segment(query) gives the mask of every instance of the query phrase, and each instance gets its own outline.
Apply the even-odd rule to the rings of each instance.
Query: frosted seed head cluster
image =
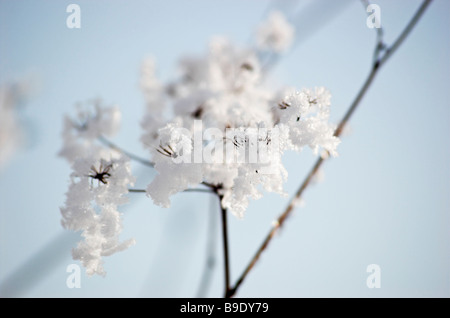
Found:
[[[204,56],[180,58],[178,77],[165,84],[158,79],[155,61],[148,58],[142,65],[140,84],[146,103],[145,113],[141,121],[142,133],[141,140],[157,173],[145,190],[155,204],[169,208],[171,196],[192,187],[207,185],[221,197],[221,206],[240,218],[244,216],[251,199],[260,199],[265,191],[285,195],[283,185],[289,175],[282,163],[282,155],[289,150],[300,151],[307,146],[317,152],[321,149],[332,155],[337,155],[336,149],[339,141],[334,135],[334,126],[329,123],[330,93],[321,87],[311,89],[275,88],[267,86],[259,58],[262,49],[278,54],[288,48],[293,39],[293,28],[280,13],[275,13],[257,30],[257,49],[239,47],[221,36],[212,39]],[[118,152],[101,146],[98,142],[99,138],[112,136],[119,127],[120,113],[117,107],[104,107],[98,102],[93,102],[88,109],[79,106],[76,118],[65,117],[63,137],[64,145],[59,154],[70,162],[73,170],[65,206],[61,208],[63,227],[82,232],[84,239],[73,251],[73,256],[86,266],[88,274],[104,274],[102,257],[127,248],[134,240],[120,242],[121,220],[118,207],[126,202],[127,189],[136,181],[131,174],[129,160]]]
[[[279,53],[286,51],[291,46],[295,34],[294,29],[288,22],[282,13],[277,11],[273,11],[270,15],[267,21],[266,21],[260,25],[257,31],[256,37],[257,47],[261,50],[273,51]]]
[[[329,123],[330,94],[325,88],[303,89],[299,90],[291,88],[274,89],[265,85],[258,50],[238,47],[225,38],[217,37],[212,39],[204,56],[182,58],[179,64],[180,76],[166,85],[156,79],[156,69],[153,63],[144,63],[141,81],[147,101],[147,112],[142,123],[144,133],[141,139],[144,147],[148,148],[158,174],[147,188],[148,194],[156,204],[166,207],[170,206],[170,196],[202,182],[221,188],[222,206],[237,216],[243,217],[250,200],[262,197],[262,190],[284,194],[283,187],[287,174],[281,159],[286,149],[299,151],[307,145],[316,152],[321,148],[336,156],[339,139],[333,136],[334,126]],[[293,29],[280,13],[274,13],[259,28],[257,34],[257,48],[279,53],[288,48],[293,37]],[[160,106],[162,100],[166,108],[164,112]]]
[[[127,200],[128,187],[134,184],[135,179],[131,174],[130,160],[125,156],[113,150],[101,146],[98,142],[99,137],[113,135],[117,130],[120,123],[120,113],[117,107],[102,107],[100,100],[86,105],[79,105],[76,118],[66,117],[64,123],[63,139],[65,144],[59,154],[69,161],[72,167],[71,180],[66,196],[66,203],[61,209],[63,227],[75,231],[80,231],[83,239],[72,252],[73,258],[81,261],[88,275],[97,274],[104,276],[103,257],[125,249],[134,243],[133,238],[120,243],[119,236],[122,230],[121,214],[118,210],[118,206],[125,204]]]

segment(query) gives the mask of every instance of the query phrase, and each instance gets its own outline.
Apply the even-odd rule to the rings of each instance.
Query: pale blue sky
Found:
[[[123,126],[115,142],[138,154],[146,155],[139,142],[140,130],[138,123],[145,107],[138,87],[140,62],[147,56],[155,56],[161,78],[170,80],[176,73],[176,61],[181,55],[203,53],[211,36],[224,35],[241,45],[249,44],[253,30],[273,5],[287,10],[292,2],[282,1],[275,5],[268,1],[116,1],[0,1],[0,83],[31,76],[40,83],[20,114],[28,135],[27,144],[0,173],[0,289],[3,295],[30,297],[190,297],[195,296],[204,262],[210,197],[206,194],[183,193],[176,196],[170,209],[158,208],[144,195],[134,194],[124,212],[123,238],[135,237],[138,245],[106,259],[105,268],[108,273],[105,278],[81,276],[81,289],[66,288],[66,267],[73,262],[69,252],[78,237],[65,232],[60,225],[59,207],[63,205],[70,172],[67,163],[56,155],[60,147],[63,114],[72,112],[74,103],[97,97],[120,106],[123,114]],[[237,297],[448,297],[450,293],[450,89],[450,1],[435,0],[407,40],[382,69],[351,121],[351,132],[342,138],[338,157],[324,164],[325,181],[308,189],[304,197],[306,205],[296,210],[242,286]],[[332,120],[336,122],[342,117],[369,71],[376,34],[366,27],[366,15],[360,1],[342,0],[339,6],[331,7],[325,0],[315,14],[291,14],[298,26],[298,43],[294,50],[282,58],[272,73],[274,83],[302,87],[325,86],[332,92]],[[236,279],[269,229],[271,222],[285,207],[287,199],[270,194],[251,204],[244,220],[230,219],[231,276]],[[386,43],[392,43],[421,2],[401,0],[379,0]],[[310,151],[306,150],[301,154],[288,154],[284,160],[290,176],[285,189],[292,195],[315,160]],[[222,296],[223,282],[221,241],[217,236],[217,264],[208,296]],[[75,2],[81,6],[81,30],[66,28],[66,6]],[[382,288],[368,290],[366,267],[373,263],[381,266]],[[135,163],[134,168],[140,179],[138,186],[144,187],[154,174]],[[305,7],[311,2],[298,1]],[[5,285],[12,288],[5,293]]]

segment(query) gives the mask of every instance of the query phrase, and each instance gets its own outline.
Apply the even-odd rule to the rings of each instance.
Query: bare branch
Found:
[[[227,213],[227,209],[223,208],[221,203],[223,198],[222,194],[217,196],[219,196],[219,201],[222,219],[222,226],[223,242],[224,258],[224,262],[225,284],[225,291],[224,296],[225,298],[229,298],[232,296],[230,287],[230,274],[229,259],[228,238]]]
[[[211,193],[215,193],[214,191],[210,189],[194,188],[188,188],[181,192],[196,192]],[[129,189],[127,190],[131,193],[145,193],[148,192],[144,189]]]
[[[413,17],[397,39],[396,40],[393,45],[390,46],[386,51],[385,55],[381,58],[380,63],[380,65],[384,64],[398,48],[403,42],[410,33],[417,23],[431,2],[433,0],[424,0],[419,8]]]
[[[373,63],[376,63],[379,59],[380,54],[386,49],[386,47],[383,41],[384,30],[383,29],[381,25],[380,27],[376,28],[374,28],[376,32],[376,43],[373,55]],[[370,4],[371,4],[369,0],[361,0],[365,10]]]
[[[97,137],[99,141],[108,147],[121,153],[124,154],[129,157],[129,158],[142,164],[150,167],[154,167],[154,163],[150,161],[140,157],[121,148],[107,139],[103,136]]]

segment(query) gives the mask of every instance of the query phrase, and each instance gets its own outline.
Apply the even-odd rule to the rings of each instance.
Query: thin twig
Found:
[[[188,188],[181,192],[196,192],[211,193],[215,193],[214,191],[210,189],[194,188]],[[144,189],[129,189],[127,190],[131,193],[145,193],[148,192]]]
[[[424,0],[419,8],[403,31],[391,47],[389,47],[381,58],[375,61],[368,76],[351,105],[336,129],[334,135],[336,136],[340,136],[345,126],[364,96],[382,65],[388,60],[401,44],[413,28],[417,23],[427,7],[431,2],[431,0]],[[229,291],[228,296],[232,297],[237,291],[246,277],[260,257],[262,253],[267,247],[269,243],[276,233],[281,227],[294,208],[295,204],[309,184],[325,160],[325,157],[319,157],[313,167],[293,197],[283,213],[279,216],[277,220],[259,248],[242,274],[238,279],[235,285]]]
[[[150,161],[140,157],[123,149],[110,141],[103,136],[98,136],[98,140],[108,147],[126,155],[127,156],[131,159],[149,167],[154,167],[154,163]]]
[[[127,190],[131,193],[145,193],[148,192],[144,189],[129,189]]]
[[[424,0],[423,2],[413,17],[397,39],[386,51],[385,55],[380,59],[380,65],[384,64],[398,48],[403,42],[412,30],[419,20],[425,11],[432,0]]]
[[[223,208],[221,203],[223,198],[222,194],[217,196],[219,196],[219,201],[222,219],[222,226],[223,242],[224,262],[225,284],[225,290],[224,297],[227,298],[231,297],[230,292],[231,291],[230,286],[230,274],[229,259],[228,238],[227,213],[227,209]]]
[[[376,43],[373,55],[373,63],[374,63],[378,60],[380,55],[386,47],[383,41],[383,38],[384,32],[383,28],[380,24],[380,27],[375,27],[376,33]],[[365,10],[371,4],[369,0],[361,0]],[[366,13],[370,16],[369,12]]]

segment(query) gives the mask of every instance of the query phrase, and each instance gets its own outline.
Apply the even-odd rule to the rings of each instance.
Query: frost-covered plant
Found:
[[[284,16],[281,12],[275,11],[269,15],[268,20],[259,27],[257,32],[256,39],[257,45],[260,50],[264,50],[273,51],[277,53],[283,52],[289,49],[293,41],[294,35],[294,28],[289,24]]]
[[[120,113],[118,107],[103,107],[99,101],[92,102],[86,110],[79,105],[76,119],[65,117],[63,136],[64,144],[59,154],[68,160],[73,170],[65,205],[61,209],[63,227],[81,232],[84,239],[73,251],[73,257],[81,261],[89,275],[96,274],[104,275],[103,257],[125,249],[134,243],[133,238],[122,242],[119,238],[122,227],[118,207],[126,202],[128,192],[145,192],[159,206],[170,207],[170,196],[182,191],[205,191],[200,186],[219,197],[222,217],[225,283],[225,297],[232,297],[267,247],[270,241],[296,206],[302,204],[302,195],[307,186],[319,179],[322,163],[330,156],[336,156],[339,139],[347,123],[368,90],[379,70],[401,45],[425,11],[432,0],[424,0],[414,15],[394,42],[389,47],[383,41],[383,29],[376,28],[377,36],[370,72],[337,127],[329,123],[330,93],[323,87],[295,89],[290,87],[276,89],[265,84],[267,65],[262,65],[261,57],[274,57],[287,50],[294,37],[294,30],[280,13],[274,13],[258,28],[255,48],[241,48],[222,38],[213,38],[206,55],[201,57],[187,57],[180,60],[180,77],[168,83],[163,83],[157,78],[154,59],[147,59],[142,66],[141,86],[146,100],[146,110],[141,123],[143,130],[141,141],[150,154],[148,160],[125,151],[106,139],[116,133],[119,127]],[[283,184],[288,176],[281,159],[286,150],[301,151],[306,145],[316,153],[322,152],[285,209],[273,223],[269,232],[234,285],[230,284],[227,229],[227,212],[243,218],[250,199],[259,199],[264,191],[283,194]],[[130,160],[134,160],[155,169],[158,173],[146,189],[131,189],[135,180],[130,171]],[[0,111],[8,104],[0,99]]]
[[[149,153],[149,159],[157,174],[145,191],[158,206],[169,207],[171,195],[201,185],[210,189],[220,197],[222,210],[229,211],[239,218],[243,218],[250,199],[260,199],[264,191],[284,194],[283,186],[288,174],[282,163],[282,155],[288,150],[300,151],[307,145],[317,154],[320,148],[335,157],[339,140],[334,134],[335,126],[329,123],[330,93],[324,87],[295,89],[290,87],[275,89],[266,84],[258,49],[238,47],[225,38],[213,38],[205,56],[182,58],[179,64],[180,76],[167,84],[157,79],[154,59],[147,59],[142,65],[141,86],[146,102],[146,110],[141,123],[143,130],[141,141]],[[82,232],[84,239],[73,252],[73,258],[81,260],[88,274],[103,274],[102,257],[124,249],[133,243],[131,239],[120,244],[119,237],[121,227],[120,216],[117,207],[125,202],[128,189],[135,182],[130,173],[129,160],[123,153],[97,142],[117,132],[120,116],[118,108],[106,108],[96,102],[90,110],[79,109],[77,119],[65,118],[63,135],[64,144],[60,154],[70,162],[73,170],[65,206],[61,209],[64,228]],[[293,39],[293,29],[280,13],[274,13],[257,31],[257,47],[262,50],[269,50],[276,54],[287,49]]]
[[[79,106],[76,120],[67,117],[65,118],[63,135],[64,145],[59,154],[70,162],[72,168],[71,181],[66,197],[65,206],[61,208],[62,224],[65,228],[76,231],[80,231],[84,239],[72,252],[73,258],[81,261],[89,275],[96,274],[104,275],[102,256],[107,256],[127,248],[135,242],[132,238],[124,242],[119,242],[119,235],[122,229],[121,216],[116,207],[127,202],[128,187],[134,185],[135,179],[131,174],[129,158],[122,154],[109,148],[96,144],[97,139],[104,136],[112,136],[119,128],[120,113],[117,107],[102,107],[99,101],[94,101],[86,110]]]
[[[186,59],[181,61],[182,78],[166,86],[157,81],[150,62],[145,62],[142,81],[147,97],[147,113],[141,124],[145,132],[141,141],[149,151],[158,174],[146,190],[156,204],[167,207],[171,204],[169,198],[172,194],[202,183],[219,187],[219,193],[223,196],[222,206],[241,218],[248,205],[249,196],[255,199],[261,196],[260,187],[267,191],[283,193],[282,185],[288,175],[280,160],[285,150],[300,150],[307,145],[317,152],[320,147],[334,155],[339,141],[333,134],[334,126],[329,123],[330,92],[323,88],[297,90],[293,88],[274,90],[264,85],[260,64],[253,50],[236,48],[229,42],[221,38],[212,40],[206,57]],[[255,139],[269,146],[276,142],[277,147],[268,147],[265,155],[271,157],[252,161],[247,157],[240,160],[226,160],[228,149],[242,155],[251,146],[248,139],[252,129],[264,134]],[[182,153],[188,162],[179,163],[176,159]],[[169,106],[171,119],[163,115]],[[208,138],[213,127],[215,138]],[[214,153],[205,160],[204,154]],[[163,100],[167,108],[160,109]],[[262,149],[255,144],[256,151]]]

